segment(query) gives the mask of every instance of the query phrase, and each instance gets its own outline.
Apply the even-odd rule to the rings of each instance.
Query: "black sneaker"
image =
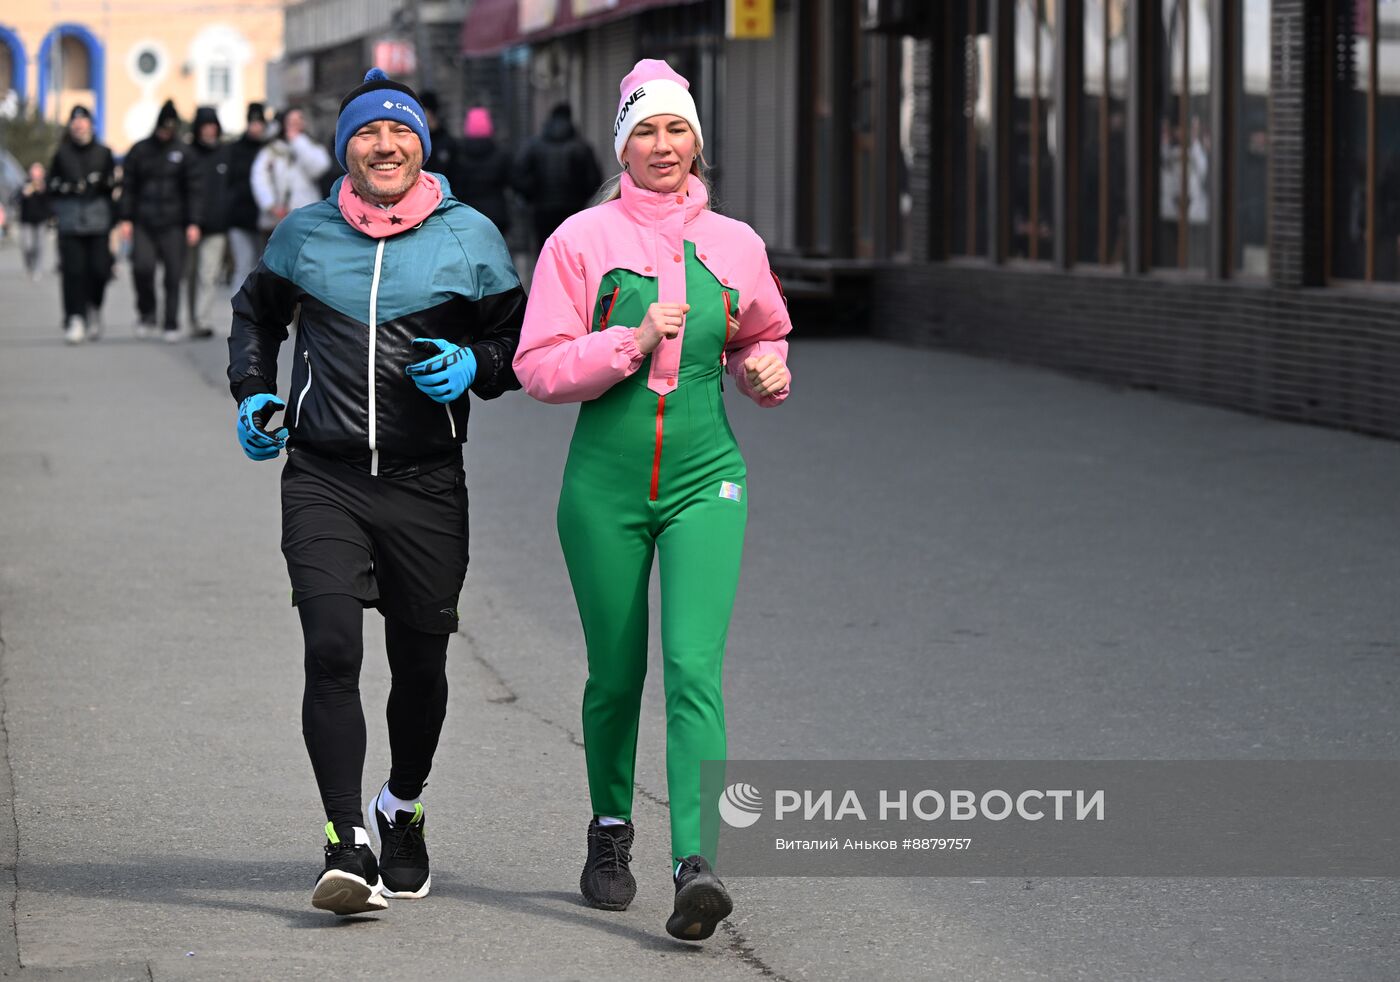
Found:
[[[340,915],[350,915],[387,909],[388,903],[380,894],[382,886],[377,861],[368,844],[345,843],[339,838],[332,823],[327,822],[326,829],[328,842],[325,848],[326,864],[316,883],[312,897],[312,906]]]
[[[414,811],[398,810],[392,820],[379,809],[377,795],[371,804],[380,845],[379,869],[383,879],[383,895],[395,899],[420,899],[428,895],[431,885],[428,854],[425,838],[425,814],[421,802],[415,803]]]
[[[636,883],[629,869],[631,848],[634,837],[634,827],[630,821],[619,825],[600,825],[596,817],[590,823],[587,832],[587,859],[580,878],[580,891],[589,905],[599,909],[614,911],[625,911],[635,897]]]
[[[666,928],[670,935],[681,940],[694,941],[704,940],[712,936],[718,924],[732,912],[733,904],[728,892],[705,858],[697,854],[683,859],[675,878],[676,893],[673,913],[667,921]]]

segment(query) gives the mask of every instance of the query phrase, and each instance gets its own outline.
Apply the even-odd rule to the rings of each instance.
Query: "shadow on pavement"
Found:
[[[291,930],[326,929],[380,921],[379,916],[336,917],[308,906],[314,871],[310,863],[298,862],[213,860],[189,857],[134,857],[130,863],[21,863],[21,889],[34,894],[51,893],[120,903],[129,901],[267,915],[282,919]],[[617,915],[590,909],[576,892],[556,890],[516,891],[481,886],[434,871],[432,895],[424,901],[390,901],[391,906],[445,903],[464,904],[552,920],[568,927],[590,929],[635,943],[643,950],[664,952],[703,951],[701,947],[670,939],[659,920],[653,931],[617,921]],[[229,894],[244,894],[258,890],[285,898],[285,903],[243,899]]]

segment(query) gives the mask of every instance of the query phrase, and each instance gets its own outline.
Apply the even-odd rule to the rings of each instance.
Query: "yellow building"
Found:
[[[214,105],[226,132],[236,134],[243,130],[247,103],[265,98],[266,65],[282,56],[283,0],[223,0],[197,4],[190,0],[17,0],[0,10],[0,111],[12,113],[22,106],[38,106],[47,118],[66,121],[71,106],[80,103],[92,108],[100,138],[120,154],[152,131],[160,104],[172,98],[183,120],[190,121],[197,106]]]

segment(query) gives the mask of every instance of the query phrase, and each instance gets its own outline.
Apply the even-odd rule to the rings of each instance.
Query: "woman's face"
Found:
[[[623,150],[623,162],[636,184],[649,190],[669,193],[684,189],[696,153],[694,132],[685,119],[672,115],[657,115],[645,119],[634,128]]]

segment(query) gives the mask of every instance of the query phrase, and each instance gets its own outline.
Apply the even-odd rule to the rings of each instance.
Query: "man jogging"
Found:
[[[511,366],[524,312],[524,295],[503,241],[491,222],[455,198],[420,165],[432,148],[424,113],[414,92],[375,69],[341,103],[335,151],[346,171],[325,200],[294,211],[276,227],[260,262],[234,298],[228,375],[239,406],[237,432],[245,453],[256,461],[290,451],[282,476],[283,549],[305,640],[304,736],[327,816],[325,866],[313,890],[312,905],[341,915],[384,909],[386,897],[423,898],[430,887],[422,794],[446,712],[446,644],[458,625],[458,599],[467,566],[467,499],[462,460],[469,411],[468,390],[485,400],[519,387]],[[361,818],[360,795],[367,734],[357,686],[362,658],[362,609],[369,605],[382,612],[392,681],[387,710],[392,766],[387,780]],[[289,400],[277,398],[277,353],[295,317],[297,325]],[[381,838],[378,862],[370,847],[369,829]],[[270,416],[285,408],[281,427],[271,427]]]

